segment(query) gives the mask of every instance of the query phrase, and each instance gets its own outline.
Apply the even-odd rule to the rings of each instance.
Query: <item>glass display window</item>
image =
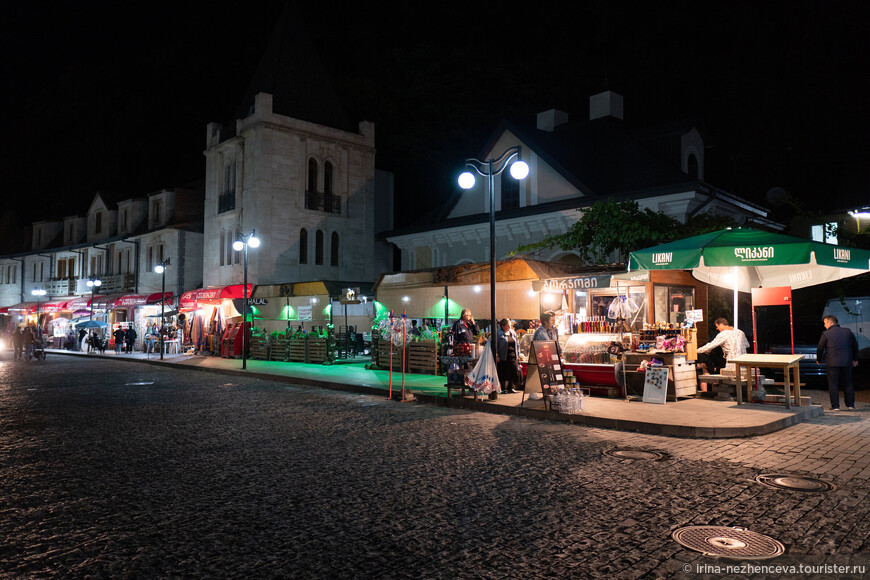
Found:
[[[654,298],[655,302],[654,319],[657,322],[662,322],[679,325],[684,324],[686,319],[686,310],[695,310],[695,288],[690,286],[656,285],[654,288]]]

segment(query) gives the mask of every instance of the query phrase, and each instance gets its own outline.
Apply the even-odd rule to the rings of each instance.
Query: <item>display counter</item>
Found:
[[[674,401],[679,397],[688,397],[695,396],[697,392],[697,382],[696,371],[694,362],[690,362],[685,352],[627,352],[623,354],[625,365],[627,392],[632,395],[643,396],[643,389],[645,374],[639,370],[643,361],[650,361],[654,358],[661,360],[665,366],[669,368],[669,374],[667,392],[667,400]]]
[[[577,333],[566,336],[560,336],[559,340],[562,352],[563,369],[572,370],[579,386],[589,389],[591,394],[597,396],[620,397],[625,396],[620,359],[607,351],[614,342],[621,344],[624,335],[620,333]],[[532,339],[532,333],[527,333],[519,340],[520,356],[520,366],[525,377],[527,371],[527,361]]]

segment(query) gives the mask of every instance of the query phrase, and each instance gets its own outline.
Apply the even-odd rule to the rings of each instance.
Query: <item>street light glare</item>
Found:
[[[467,190],[472,188],[475,183],[475,179],[473,175],[469,172],[463,172],[458,179],[459,186],[463,189]]]
[[[518,180],[523,179],[527,177],[529,173],[529,168],[528,164],[523,161],[515,161],[510,167],[510,173],[513,178]]]
[[[255,237],[251,237],[248,241],[248,245],[253,248],[255,248],[259,247],[260,243],[260,242],[259,238]]]
[[[161,274],[163,273],[165,269],[163,265],[159,264],[155,266],[154,271],[159,274]]]
[[[244,247],[244,243],[242,241],[238,240],[234,242],[232,246],[235,251],[242,251]]]

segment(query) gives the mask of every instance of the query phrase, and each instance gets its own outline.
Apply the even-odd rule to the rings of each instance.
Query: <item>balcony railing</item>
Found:
[[[306,191],[305,198],[305,205],[306,209],[330,213],[341,214],[341,197],[333,194],[327,194],[316,192]]]

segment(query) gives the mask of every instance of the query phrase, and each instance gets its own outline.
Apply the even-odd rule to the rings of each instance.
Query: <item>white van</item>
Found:
[[[837,318],[841,327],[848,328],[854,333],[858,341],[859,353],[859,359],[870,359],[870,295],[860,297],[847,297],[842,299],[832,299],[828,301],[824,310],[823,316],[833,315]]]

